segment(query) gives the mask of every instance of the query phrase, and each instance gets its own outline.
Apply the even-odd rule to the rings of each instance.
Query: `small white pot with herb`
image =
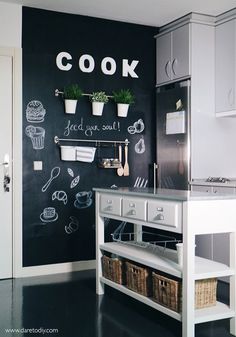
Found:
[[[129,106],[129,105],[134,103],[134,96],[129,89],[122,89],[119,91],[114,91],[113,94],[113,98],[114,100],[117,104],[117,113],[118,117],[127,117]]]
[[[80,99],[82,95],[82,91],[78,85],[79,84],[71,84],[65,87],[64,88],[64,95],[63,93],[65,104],[65,113],[70,114],[75,114],[76,110],[77,103],[78,99]]]
[[[92,103],[92,114],[96,116],[101,116],[103,112],[104,104],[106,104],[108,101],[108,97],[105,93],[105,92],[100,91],[102,92],[93,92],[90,97],[90,99]]]

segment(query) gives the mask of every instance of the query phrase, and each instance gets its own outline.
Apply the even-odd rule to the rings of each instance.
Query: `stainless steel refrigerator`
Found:
[[[157,188],[179,189],[184,190],[189,189],[190,173],[190,80],[183,81],[170,84],[157,88],[156,105],[156,140],[157,177]]]

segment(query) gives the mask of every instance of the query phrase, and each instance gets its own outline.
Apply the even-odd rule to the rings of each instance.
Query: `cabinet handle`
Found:
[[[235,99],[234,95],[234,91],[233,88],[231,88],[228,93],[228,101],[231,108],[234,104]]]
[[[175,67],[177,64],[177,59],[174,59],[172,62],[172,70],[174,75],[176,76],[177,74]]]
[[[165,66],[165,72],[168,78],[171,79],[171,77],[168,71],[168,67],[170,66],[170,61],[168,61]]]

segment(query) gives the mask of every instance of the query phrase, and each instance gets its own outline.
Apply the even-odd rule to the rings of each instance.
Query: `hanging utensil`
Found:
[[[117,169],[117,172],[118,176],[122,176],[124,173],[124,169],[122,165],[122,147],[123,146],[119,145],[119,161],[121,166]]]
[[[126,143],[125,148],[125,157],[124,172],[124,176],[129,176],[129,172],[128,157],[128,146]]]

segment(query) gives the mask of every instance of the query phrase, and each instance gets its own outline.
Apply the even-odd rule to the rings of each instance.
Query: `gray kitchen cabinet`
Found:
[[[236,19],[224,22],[216,26],[216,114],[218,117],[231,116],[236,116]]]
[[[161,84],[178,79],[186,77],[190,75],[190,61],[189,44],[190,28],[189,24],[186,24],[169,32],[159,34],[156,38],[157,69],[156,80],[157,85]]]

